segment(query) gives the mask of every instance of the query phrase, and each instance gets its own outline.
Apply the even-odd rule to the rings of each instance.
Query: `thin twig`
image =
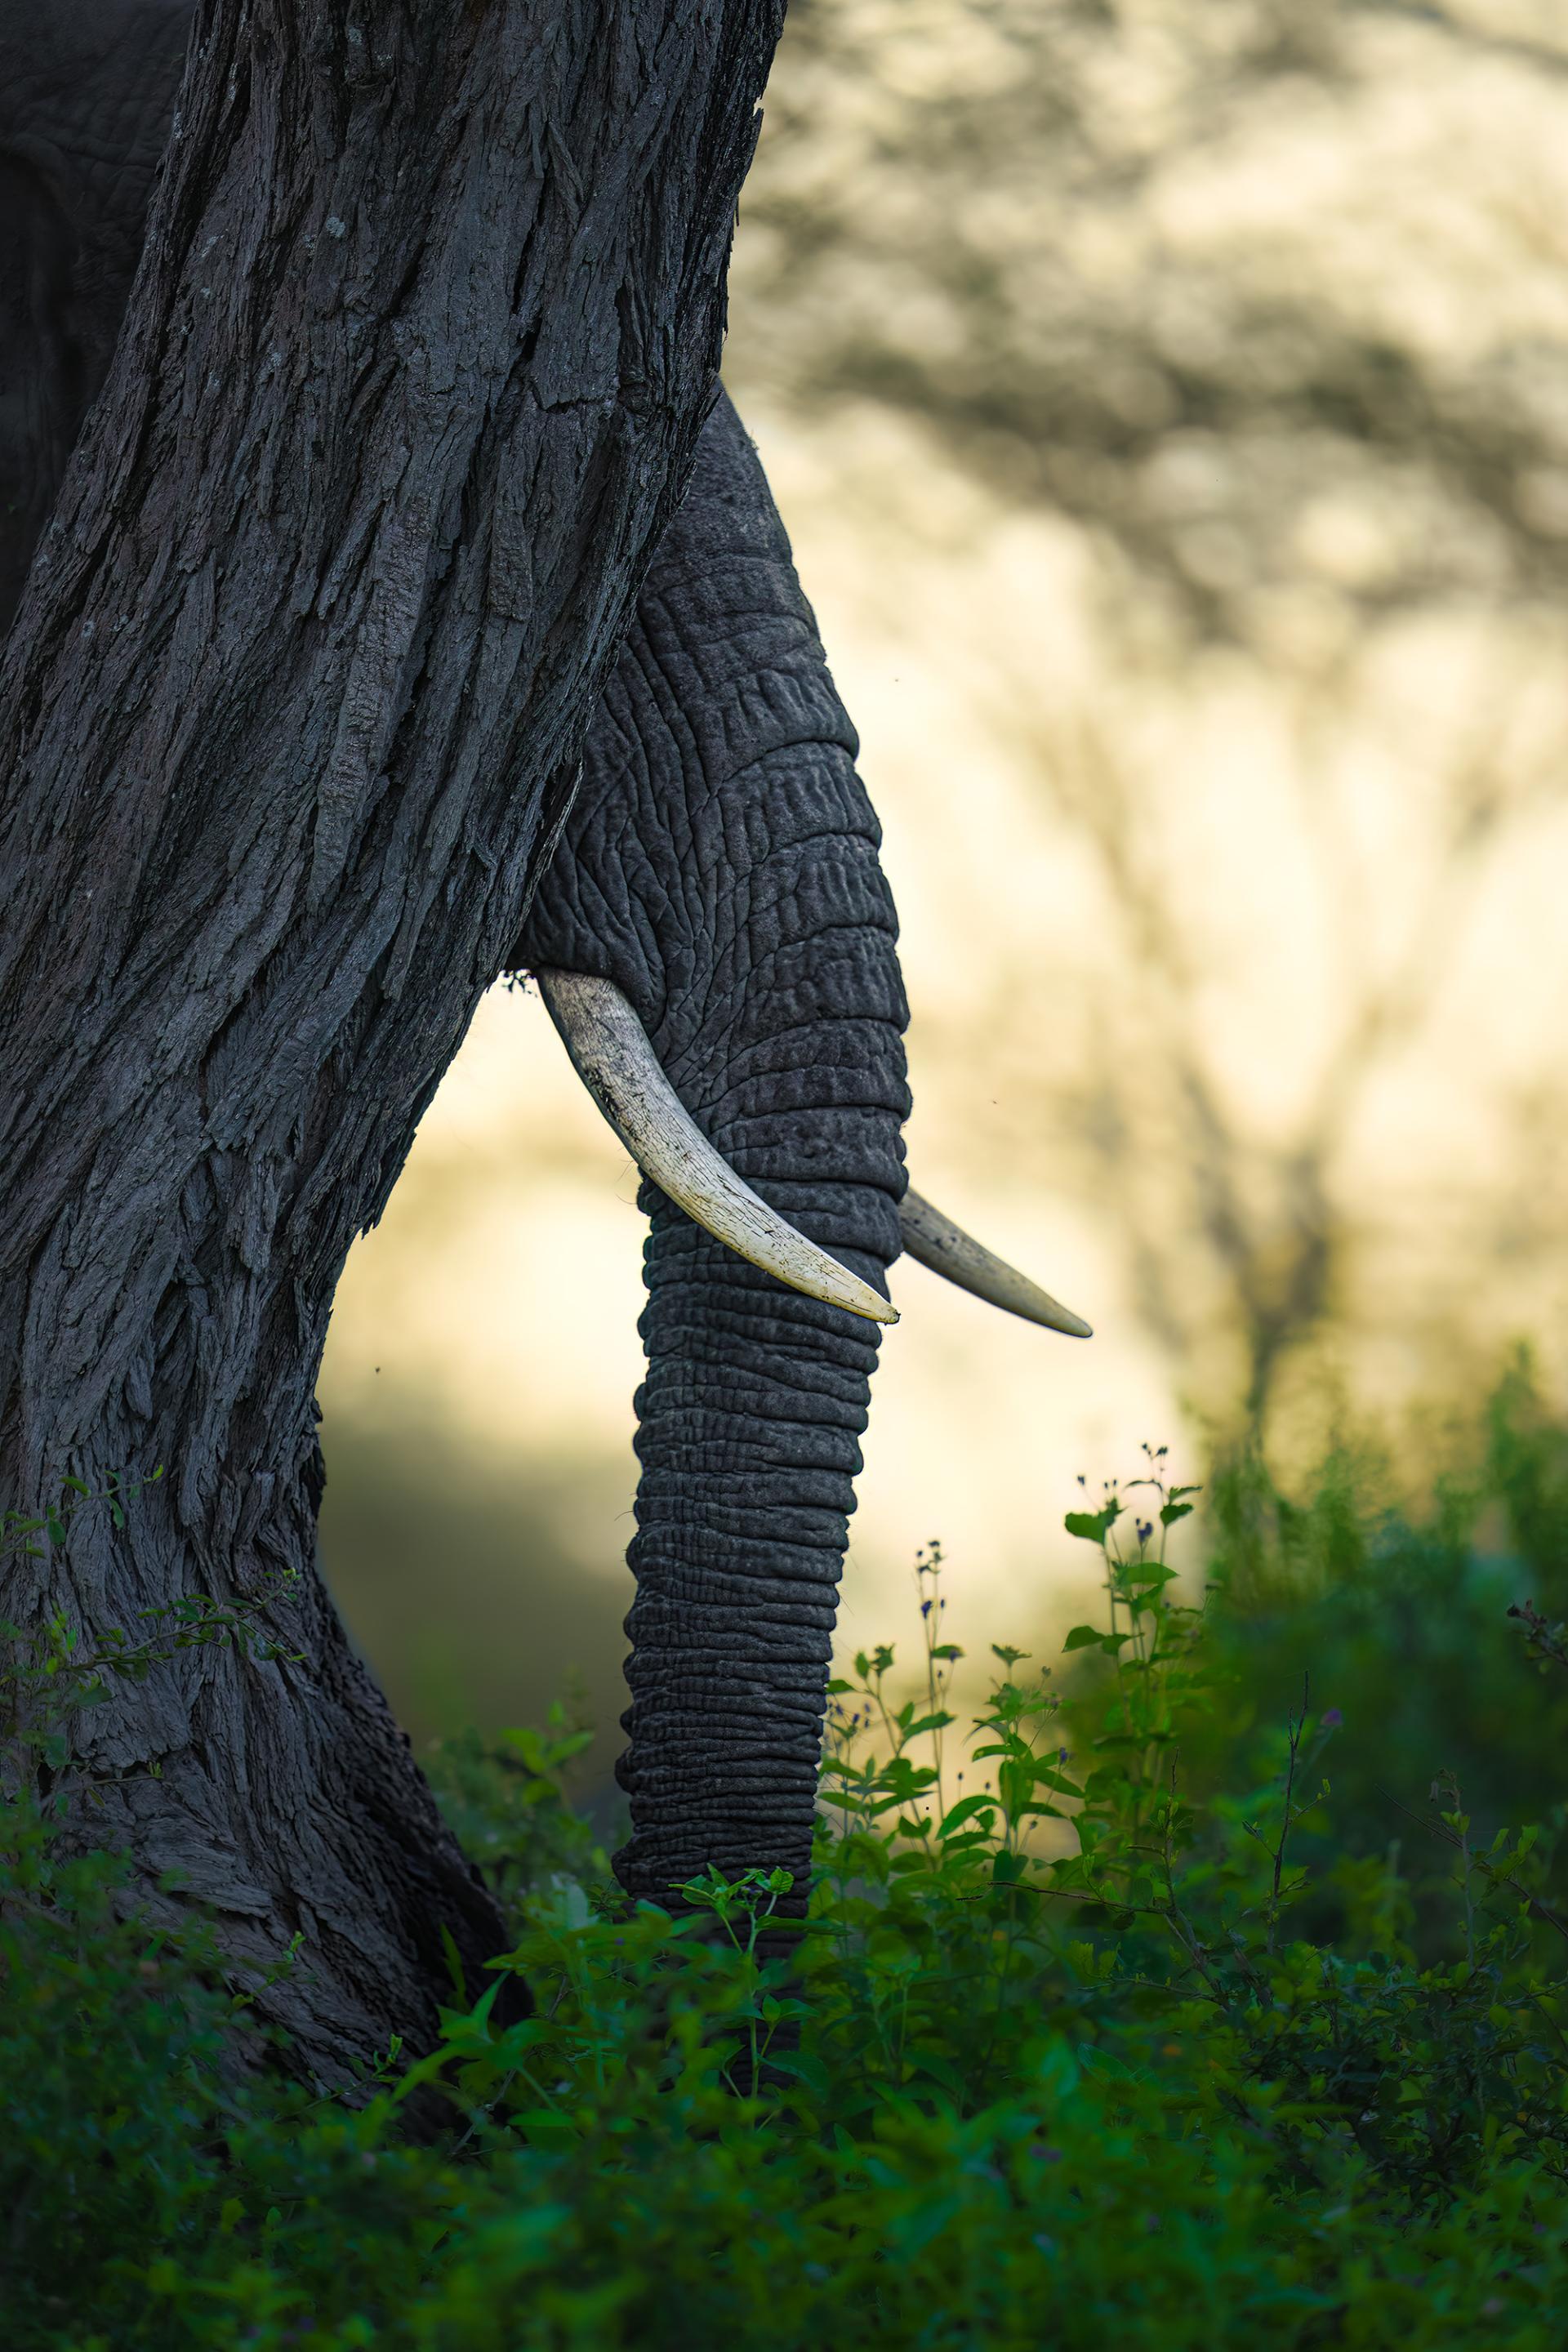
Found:
[[[1548,1905],[1515,1881],[1496,1872],[1483,1855],[1470,1858],[1493,1885],[1513,1894],[1522,1899],[1530,1912],[1568,1941],[1568,1921]],[[1378,1792],[1382,1798],[1439,1841],[1463,1853],[1463,1841],[1445,1823],[1432,1821],[1417,1813],[1380,1786]]]

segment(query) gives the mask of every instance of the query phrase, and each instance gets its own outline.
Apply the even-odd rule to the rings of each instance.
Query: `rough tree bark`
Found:
[[[0,1585],[0,1612],[25,1620],[47,1605],[100,1627],[196,1590],[234,1597],[299,1572],[282,1630],[306,1663],[250,1665],[218,1649],[194,1650],[83,1726],[109,1835],[133,1854],[142,1900],[212,1906],[237,1972],[256,1974],[303,1929],[303,1959],[264,2000],[309,2071],[331,2079],[392,2032],[427,2033],[446,1983],[442,1927],[472,1969],[495,1948],[499,1925],[333,1615],[312,1564],[321,1475],[312,1391],[332,1293],[350,1242],[383,1208],[422,1111],[520,929],[531,878],[571,790],[583,730],[645,563],[679,494],[716,375],[729,236],[783,0],[205,0],[143,263],[111,378],[77,450],[0,673],[0,1496],[30,1508],[60,1479],[169,1465],[117,1536],[102,1511],[79,1516],[66,1556]]]

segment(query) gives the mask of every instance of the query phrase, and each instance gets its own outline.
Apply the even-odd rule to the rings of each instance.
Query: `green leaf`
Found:
[[[770,2070],[803,2082],[812,2089],[823,2094],[828,2087],[828,2077],[821,2060],[800,2049],[780,2049],[770,2046],[767,2055],[767,2064]]]
[[[1068,1634],[1063,1644],[1064,1654],[1090,1647],[1102,1646],[1107,1638],[1100,1629],[1086,1624],[1081,1624],[1073,1628]]]
[[[1160,1510],[1159,1517],[1162,1526],[1169,1527],[1186,1516],[1191,1515],[1194,1507],[1187,1503],[1167,1502]]]
[[[1067,1532],[1073,1537],[1100,1545],[1121,1512],[1120,1504],[1110,1504],[1098,1513],[1070,1512],[1066,1515],[1064,1524]]]
[[[513,2126],[531,2145],[545,2150],[561,2150],[573,2145],[578,2137],[575,2126],[565,2116],[544,2108],[523,2112],[514,2118]]]
[[[994,1813],[998,1801],[992,1795],[971,1794],[959,1801],[944,1816],[940,1825],[938,1834],[943,1841],[964,1822],[972,1821],[984,1812]]]
[[[460,1956],[449,1928],[443,1922],[439,1927],[439,1935],[448,1975],[459,2000],[467,2005],[468,1998],[465,1975]]]

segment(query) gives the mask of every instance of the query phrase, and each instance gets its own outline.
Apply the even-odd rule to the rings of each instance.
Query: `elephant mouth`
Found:
[[[881,1295],[763,1201],[698,1128],[671,1084],[633,1006],[613,982],[543,966],[534,973],[548,1011],[591,1097],[646,1177],[717,1241],[803,1295],[880,1324],[897,1323],[899,1313]],[[899,1207],[902,1250],[940,1276],[1004,1311],[1073,1338],[1093,1336],[1086,1321],[979,1242],[921,1194],[910,1189]]]

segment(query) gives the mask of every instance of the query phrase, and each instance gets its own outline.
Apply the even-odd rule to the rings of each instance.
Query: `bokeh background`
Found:
[[[912,1267],[898,1270],[844,1594],[847,1644],[912,1637],[910,1561],[933,1534],[947,1547],[956,1639],[1046,1645],[1085,1598],[1061,1512],[1162,1441],[1184,1463],[1247,1427],[1286,1465],[1342,1412],[1394,1423],[1482,1392],[1510,1340],[1532,1339],[1549,1393],[1562,1394],[1568,1259],[1568,25],[1557,0],[793,0],[735,252],[727,381],[763,450],[862,751],[904,929],[917,1182],[1096,1324],[1083,1347],[995,1316]],[[601,1777],[618,1742],[641,1234],[631,1169],[573,1076],[536,997],[496,990],[429,1113],[385,1220],[351,1258],[323,1371],[326,1565],[349,1619],[415,1735],[537,1719],[574,1678],[601,1734],[586,1769]]]

